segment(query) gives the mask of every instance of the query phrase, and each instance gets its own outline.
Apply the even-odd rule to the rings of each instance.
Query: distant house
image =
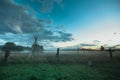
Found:
[[[37,37],[35,37],[35,40],[31,48],[32,54],[38,54],[43,53],[44,48],[43,47],[43,46],[38,44],[37,41]]]

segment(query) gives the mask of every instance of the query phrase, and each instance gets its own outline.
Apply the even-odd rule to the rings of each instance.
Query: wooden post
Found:
[[[10,56],[10,52],[11,51],[7,50],[6,49],[4,57],[4,61],[7,62],[8,60],[9,54]]]
[[[60,49],[58,47],[57,50],[56,56],[57,62],[60,62],[59,53]]]
[[[110,57],[110,61],[113,61],[113,57],[112,52],[116,51],[114,49],[113,51],[110,47],[107,51],[109,52]]]

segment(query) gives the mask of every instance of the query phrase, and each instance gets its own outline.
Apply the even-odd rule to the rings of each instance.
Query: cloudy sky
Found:
[[[90,47],[94,47],[102,45],[107,46],[112,46],[119,45],[120,43],[120,1],[118,0],[0,0],[0,45],[2,45],[7,42],[14,42],[18,45],[30,46],[33,44],[34,40],[34,36],[38,36],[38,43],[42,45],[46,48],[65,47],[71,46],[86,47],[84,46]]]

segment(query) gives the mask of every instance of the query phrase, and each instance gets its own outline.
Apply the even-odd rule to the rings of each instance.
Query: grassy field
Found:
[[[11,54],[7,63],[6,65],[3,61],[3,55],[0,56],[0,80],[120,80],[120,59],[119,52],[114,53],[114,59],[111,63],[111,61],[109,61],[109,56],[107,53],[103,52],[89,52],[69,54],[67,54],[71,52],[67,52],[66,54],[61,54],[60,57],[60,62],[58,63],[55,55],[53,54],[47,54],[36,56],[30,57],[29,59],[28,54]],[[90,60],[93,62],[93,66],[92,67],[88,65],[88,61]],[[90,53],[92,54],[87,54]],[[99,54],[100,53],[102,54]]]

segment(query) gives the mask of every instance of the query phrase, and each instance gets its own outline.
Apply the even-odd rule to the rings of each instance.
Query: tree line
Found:
[[[30,47],[20,46],[22,45],[17,45],[13,42],[8,42],[4,44],[5,45],[0,46],[0,50],[4,52],[7,51],[18,51],[18,52],[26,50],[30,50]]]

